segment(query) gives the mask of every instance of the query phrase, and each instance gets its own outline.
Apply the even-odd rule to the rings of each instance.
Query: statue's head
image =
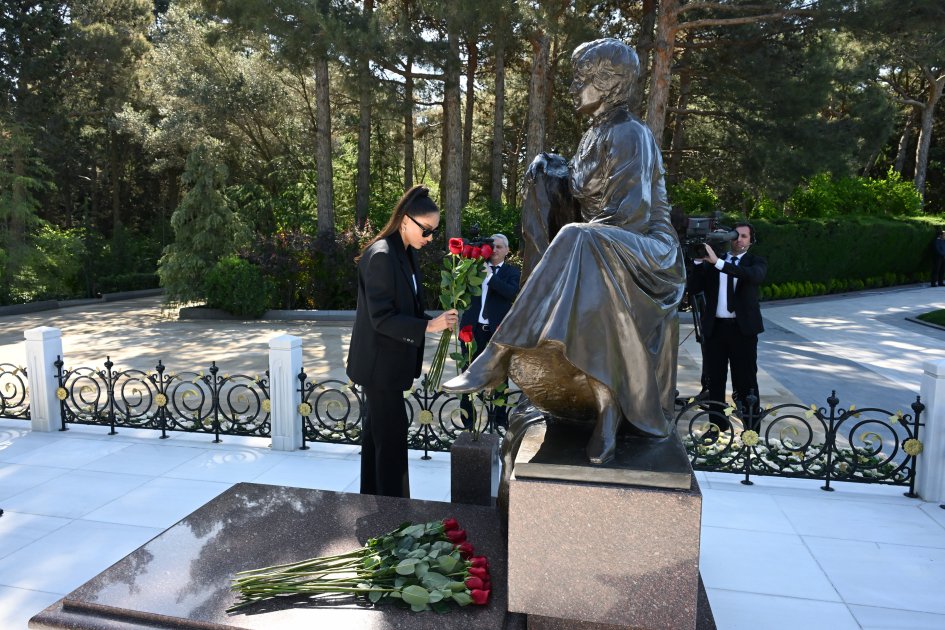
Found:
[[[571,60],[574,67],[574,81],[571,88],[579,113],[590,114],[628,103],[633,84],[639,74],[639,60],[634,50],[619,40],[611,38],[604,38],[581,44],[572,53]]]

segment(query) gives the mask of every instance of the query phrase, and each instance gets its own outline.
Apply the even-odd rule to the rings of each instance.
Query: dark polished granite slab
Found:
[[[589,464],[585,449],[588,439],[587,429],[551,422],[530,426],[515,460],[514,471],[516,478],[526,478],[626,485],[674,489],[688,491],[692,483],[692,471],[685,448],[675,431],[665,438],[651,438],[640,436],[619,436],[614,459],[603,466]]]
[[[152,628],[220,629],[225,628],[304,628],[387,629],[510,628],[521,622],[520,616],[507,614],[507,554],[496,510],[485,507],[243,483],[225,492],[30,620],[29,628],[106,630]],[[368,539],[391,530],[405,521],[424,522],[454,516],[467,531],[477,553],[489,556],[493,592],[488,606],[466,606],[442,615],[433,612],[415,613],[392,605],[370,606],[351,600],[331,605],[302,598],[285,598],[257,604],[237,615],[224,612],[238,599],[230,589],[230,580],[237,571],[296,561],[310,557],[351,551],[363,545]]]

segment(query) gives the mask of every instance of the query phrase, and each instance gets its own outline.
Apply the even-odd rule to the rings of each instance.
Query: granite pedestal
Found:
[[[456,503],[489,506],[494,506],[501,477],[501,463],[499,455],[500,437],[494,434],[481,434],[475,439],[470,432],[462,432],[456,439],[451,447],[451,502]]]
[[[540,424],[529,427],[515,462],[509,487],[509,610],[528,614],[528,628],[642,628],[663,630],[696,628],[700,583],[698,570],[702,497],[680,440],[675,434],[662,440],[642,438],[622,438],[614,461],[606,467],[588,465],[583,449],[587,435],[572,435],[573,428]]]
[[[511,628],[522,626],[522,616],[507,614],[506,551],[496,510],[484,507],[243,483],[239,483],[30,620],[30,629],[80,629],[197,628],[201,629],[246,628],[290,630],[294,628],[392,629]],[[233,616],[224,611],[238,600],[229,583],[237,571],[296,561],[306,558],[355,550],[370,538],[394,529],[404,521],[424,522],[453,516],[467,531],[477,553],[489,556],[492,578],[492,594],[488,606],[466,606],[441,615],[433,612],[414,613],[391,605],[370,606],[353,599],[331,604],[302,597],[284,598],[258,603]]]

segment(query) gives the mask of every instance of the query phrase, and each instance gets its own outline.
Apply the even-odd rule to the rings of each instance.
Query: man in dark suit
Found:
[[[482,295],[474,297],[468,309],[464,312],[460,322],[460,328],[471,325],[476,348],[473,358],[478,357],[492,337],[496,328],[503,320],[519,292],[521,274],[519,270],[510,264],[505,264],[505,259],[509,253],[509,242],[507,237],[501,234],[493,234],[493,253],[486,264],[486,277],[482,286]],[[472,406],[467,396],[463,396],[461,407],[467,412],[463,424],[469,429],[472,424]],[[507,423],[507,409],[498,407],[495,416],[495,423],[504,427]]]
[[[747,416],[746,398],[751,392],[758,398],[757,369],[757,348],[758,334],[764,331],[759,302],[759,290],[767,272],[767,263],[765,259],[747,252],[755,240],[753,227],[747,223],[740,223],[735,227],[738,237],[732,242],[730,253],[719,258],[710,246],[706,245],[706,256],[695,264],[688,280],[688,290],[693,294],[704,293],[706,310],[702,311],[704,376],[708,382],[708,400],[720,403],[724,401],[728,369],[731,365],[733,396],[735,405],[743,417]],[[715,414],[712,419],[722,432],[728,430],[731,424],[723,414]],[[761,405],[756,401],[753,411],[757,417]]]

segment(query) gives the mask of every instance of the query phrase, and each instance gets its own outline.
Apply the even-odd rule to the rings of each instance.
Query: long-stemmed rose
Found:
[[[468,308],[473,296],[481,295],[481,287],[485,277],[485,272],[481,263],[484,257],[491,256],[492,250],[488,245],[481,247],[474,247],[459,238],[450,238],[448,245],[449,253],[444,259],[444,268],[441,272],[441,284],[440,305],[444,310],[449,309],[464,310]],[[443,332],[433,358],[428,376],[428,386],[434,390],[438,389],[442,378],[442,373],[446,358],[450,355],[449,346],[452,339],[452,331],[448,329]],[[461,370],[457,365],[457,374]]]
[[[318,597],[361,596],[373,603],[392,601],[407,605],[414,611],[433,610],[447,612],[451,601],[460,606],[487,604],[491,587],[487,558],[473,555],[474,550],[456,520],[450,518],[422,524],[406,523],[384,536],[370,539],[363,548],[348,553],[315,558],[298,562],[238,573],[232,587],[242,597],[228,612],[233,612],[252,604],[272,597],[304,594]]]

